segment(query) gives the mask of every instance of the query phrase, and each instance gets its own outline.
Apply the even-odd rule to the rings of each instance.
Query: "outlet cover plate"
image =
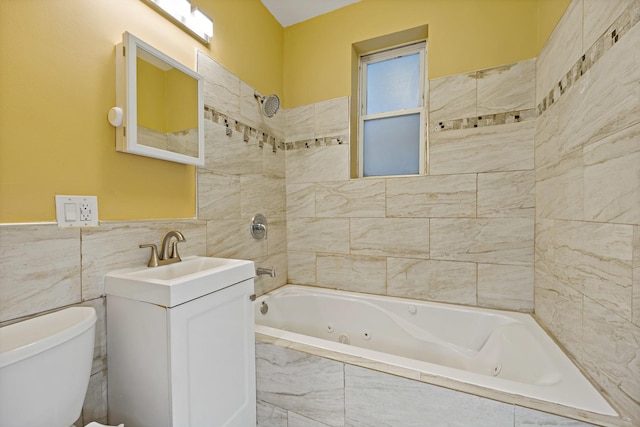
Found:
[[[97,196],[79,196],[55,195],[56,207],[56,216],[59,228],[76,227],[98,227],[98,211]]]

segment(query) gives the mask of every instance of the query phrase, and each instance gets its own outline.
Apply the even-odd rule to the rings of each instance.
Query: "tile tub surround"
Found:
[[[536,221],[534,290],[536,316],[604,392],[623,417],[633,425],[640,425],[640,287],[638,229],[640,225],[640,57],[637,47],[640,43],[640,0],[615,0],[604,2],[593,0],[574,0],[537,59],[538,104],[535,134]]]
[[[580,421],[528,408],[533,402],[513,395],[510,402],[498,394],[480,398],[477,394],[487,395],[487,391],[468,386],[461,391],[452,390],[452,385],[440,377],[426,378],[419,372],[373,362],[267,336],[257,334],[256,360],[258,407],[258,426],[310,425],[315,426],[391,426],[395,427],[431,425],[511,427],[532,425],[541,426],[563,425],[578,427],[592,426],[588,421],[603,425],[611,425],[605,419]],[[541,410],[555,411],[559,409],[549,406]],[[584,414],[575,413],[578,418],[586,418]]]
[[[533,252],[535,197],[534,148],[535,126],[535,59],[430,81],[430,175],[349,179],[349,144],[354,142],[349,133],[348,110],[349,98],[341,98],[287,110],[285,123],[287,244],[289,264],[289,283],[302,284],[364,292],[525,311],[533,311]]]

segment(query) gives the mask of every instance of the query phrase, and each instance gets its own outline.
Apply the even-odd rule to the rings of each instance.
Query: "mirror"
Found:
[[[116,128],[116,150],[176,162],[201,166],[204,165],[204,110],[203,79],[200,75],[129,33],[125,31],[122,42],[116,46],[116,105],[109,113],[109,120]]]

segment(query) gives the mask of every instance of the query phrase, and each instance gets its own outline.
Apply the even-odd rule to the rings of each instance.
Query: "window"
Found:
[[[359,177],[374,176],[425,174],[426,165],[425,122],[426,41],[411,45],[360,56],[358,132]]]

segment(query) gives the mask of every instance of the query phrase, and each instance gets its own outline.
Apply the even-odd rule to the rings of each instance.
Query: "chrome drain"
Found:
[[[499,363],[493,368],[492,373],[493,376],[497,376],[501,371],[502,367],[501,363]]]

